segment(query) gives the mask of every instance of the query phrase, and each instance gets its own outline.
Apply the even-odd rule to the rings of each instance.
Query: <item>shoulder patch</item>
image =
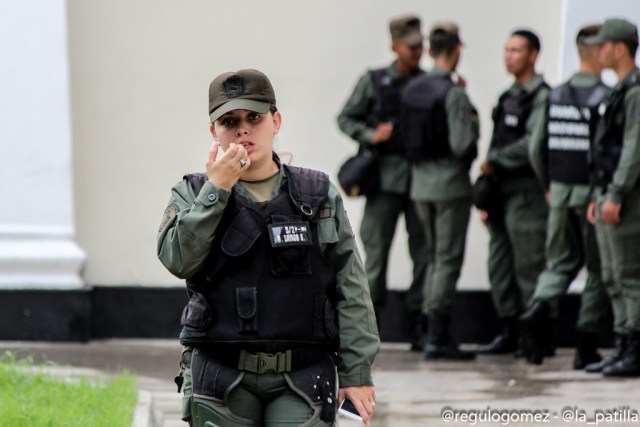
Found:
[[[166,225],[177,215],[179,211],[177,205],[173,204],[170,204],[165,210],[162,217],[160,226],[158,231],[159,231],[163,230]]]

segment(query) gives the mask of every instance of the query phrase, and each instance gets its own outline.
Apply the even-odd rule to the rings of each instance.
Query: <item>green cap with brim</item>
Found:
[[[638,33],[637,26],[626,20],[622,19],[607,19],[598,34],[592,37],[589,37],[584,40],[584,44],[589,45],[601,44],[607,41],[620,42],[638,43]]]
[[[231,111],[240,109],[252,111],[263,114],[268,112],[272,105],[276,104],[275,92],[268,78],[262,72],[252,69],[246,69],[235,72],[229,72],[221,74],[211,82],[209,90],[209,109],[210,121],[213,123],[221,116]]]

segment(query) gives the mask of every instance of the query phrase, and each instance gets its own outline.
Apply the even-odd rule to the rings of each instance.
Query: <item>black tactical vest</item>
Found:
[[[628,90],[632,87],[640,84],[640,74],[636,69],[633,76],[619,87],[615,88],[611,93],[607,100],[602,105],[596,129],[593,151],[593,162],[592,183],[597,186],[605,187],[612,181],[614,172],[617,168],[622,150],[625,124],[624,101],[625,96]]]
[[[509,145],[515,142],[525,134],[526,130],[526,123],[533,109],[533,102],[535,97],[540,89],[550,87],[544,82],[534,90],[529,92],[523,90],[519,94],[515,95],[508,90],[499,97],[498,103],[492,113],[492,118],[494,122],[494,127],[490,146],[493,148],[501,148]],[[535,176],[530,165],[526,165],[515,169],[499,169],[495,171],[499,178],[522,177],[533,177]]]
[[[445,98],[448,91],[454,84],[448,74],[446,75],[424,75],[413,80],[407,85],[402,94],[402,109],[400,121],[401,137],[401,144],[404,152],[409,158],[431,160],[447,157],[451,155],[447,117],[445,106]]]
[[[367,125],[375,129],[380,123],[387,122],[391,122],[397,125],[400,114],[401,99],[401,95],[404,88],[413,76],[400,75],[395,78],[391,77],[388,72],[388,68],[382,68],[369,71],[378,97],[378,104],[374,107],[374,111],[367,117]],[[381,153],[401,153],[400,140],[400,132],[394,131],[391,140],[386,143],[373,146],[375,150]],[[421,69],[418,73],[422,73]]]
[[[183,313],[180,340],[182,344],[214,347],[234,345],[248,351],[275,352],[310,346],[336,350],[338,343],[338,325],[335,305],[336,273],[322,253],[318,236],[318,212],[328,196],[329,180],[325,173],[306,169],[284,166],[286,177],[278,195],[269,201],[257,204],[233,190],[215,234],[211,250],[201,269],[186,281],[190,300]],[[207,178],[201,174],[187,176],[197,193]]]
[[[589,160],[591,147],[598,115],[597,110],[609,90],[607,86],[600,82],[592,86],[584,87],[571,86],[568,82],[550,91],[548,99],[547,141],[549,177],[552,181],[570,184],[589,185]]]

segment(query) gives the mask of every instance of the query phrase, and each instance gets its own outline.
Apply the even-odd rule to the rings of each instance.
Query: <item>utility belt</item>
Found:
[[[249,352],[243,349],[232,348],[216,349],[204,349],[200,348],[197,351],[229,367],[242,371],[258,374],[291,372],[320,361],[326,359],[328,352],[323,349],[293,349],[275,353],[259,352]]]
[[[337,377],[335,363],[328,348],[302,349],[292,349],[274,353],[250,352],[232,347],[217,347],[195,347],[192,361],[193,397],[209,397],[223,401],[231,389],[240,383],[245,372],[264,374],[274,372],[283,374],[293,390],[310,403],[321,420],[333,425],[337,409]]]

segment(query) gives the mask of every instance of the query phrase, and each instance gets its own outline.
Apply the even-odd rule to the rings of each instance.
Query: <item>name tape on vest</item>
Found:
[[[272,224],[268,226],[272,247],[299,246],[306,246],[311,245],[312,241],[311,240],[310,227],[308,222],[289,222],[291,223],[275,224],[277,225]]]

